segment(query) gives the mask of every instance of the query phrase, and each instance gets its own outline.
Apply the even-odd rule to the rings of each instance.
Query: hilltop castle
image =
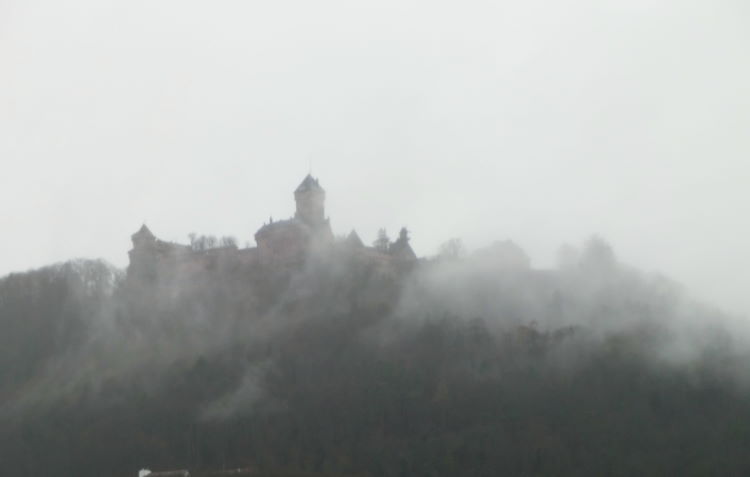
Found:
[[[129,253],[130,263],[128,270],[128,277],[153,278],[166,270],[175,271],[195,271],[215,265],[218,261],[228,260],[238,265],[264,267],[288,267],[302,264],[313,250],[340,248],[359,255],[366,259],[385,263],[404,264],[413,263],[417,258],[409,243],[409,237],[406,229],[402,228],[398,239],[394,242],[379,243],[377,247],[366,247],[354,230],[344,240],[335,240],[329,220],[325,215],[325,192],[317,179],[308,174],[294,192],[296,211],[292,218],[279,221],[271,220],[257,231],[254,236],[257,246],[240,249],[232,242],[225,242],[218,246],[198,247],[159,240],[145,224],[132,236],[133,247]]]

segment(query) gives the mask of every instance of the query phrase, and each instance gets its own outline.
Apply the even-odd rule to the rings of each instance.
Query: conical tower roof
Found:
[[[364,247],[364,244],[359,236],[355,230],[352,230],[346,239],[346,243],[351,246],[359,248]]]
[[[132,236],[133,239],[139,239],[143,238],[148,239],[155,239],[155,236],[145,224],[143,224],[141,228],[135,233]]]
[[[319,184],[318,179],[313,178],[309,173],[296,189],[294,194],[301,193],[312,191],[319,191],[324,192],[324,190]]]

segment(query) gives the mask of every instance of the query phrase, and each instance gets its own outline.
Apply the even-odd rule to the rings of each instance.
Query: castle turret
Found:
[[[141,248],[156,243],[156,237],[144,223],[141,228],[135,233],[131,237],[135,249],[136,248]]]
[[[302,182],[297,188],[294,193],[296,204],[296,209],[295,218],[314,228],[318,228],[326,223],[324,207],[325,199],[325,191],[319,184],[318,180],[308,174]]]
[[[388,253],[394,257],[401,260],[412,261],[416,260],[417,256],[409,244],[410,238],[407,230],[404,226],[400,231],[398,239],[393,243],[392,243],[388,249]]]
[[[296,204],[296,211],[293,219],[277,221],[272,220],[259,229],[255,235],[261,262],[267,263],[275,260],[287,262],[298,262],[304,260],[311,247],[333,243],[333,236],[329,222],[325,217],[324,203],[325,199],[325,191],[320,185],[318,180],[308,174],[294,192]]]
[[[145,224],[137,231],[131,237],[133,244],[133,249],[129,252],[130,262],[128,269],[128,276],[152,277],[156,271],[155,267],[157,248],[157,239]]]

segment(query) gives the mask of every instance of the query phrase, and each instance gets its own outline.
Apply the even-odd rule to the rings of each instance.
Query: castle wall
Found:
[[[296,262],[304,260],[307,251],[310,243],[310,229],[298,222],[293,220],[289,220],[268,225],[260,229],[256,235],[256,240],[258,247],[259,258],[262,264],[267,264],[277,262]]]

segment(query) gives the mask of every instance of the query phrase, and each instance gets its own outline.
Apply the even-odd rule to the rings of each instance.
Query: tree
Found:
[[[441,244],[439,248],[438,255],[442,259],[453,260],[461,258],[465,256],[466,252],[465,246],[460,238],[452,238],[447,241]]]
[[[601,272],[610,272],[616,268],[617,261],[613,250],[609,243],[599,236],[595,235],[588,239],[584,247],[580,260],[581,266],[587,270]]]
[[[220,239],[220,246],[226,248],[237,248],[237,240],[233,237],[229,236],[225,236]]]
[[[198,235],[192,232],[189,236],[191,249],[197,252],[204,251],[219,247],[228,247],[232,246],[236,247],[236,240],[232,237],[222,237],[221,241],[212,235]]]
[[[374,248],[379,251],[383,253],[387,252],[390,246],[390,240],[385,229],[379,229],[377,239],[373,243]]]

